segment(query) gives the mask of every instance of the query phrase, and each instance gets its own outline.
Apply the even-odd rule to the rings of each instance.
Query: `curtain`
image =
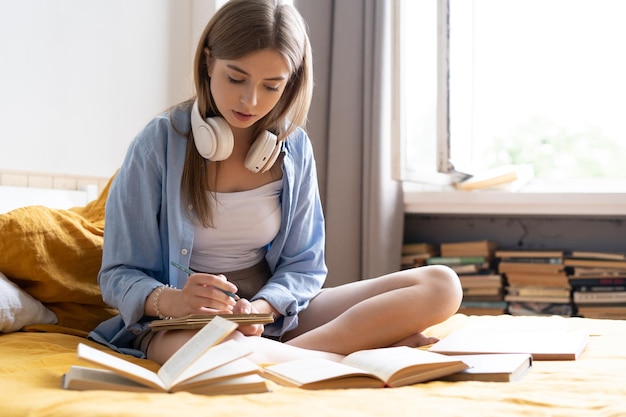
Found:
[[[321,196],[326,216],[326,257],[329,269],[327,287],[353,281],[378,276],[399,269],[403,234],[403,202],[401,184],[391,178],[391,0],[295,0],[295,4],[307,22],[313,50],[315,82],[314,96],[307,129],[312,140],[317,162]]]

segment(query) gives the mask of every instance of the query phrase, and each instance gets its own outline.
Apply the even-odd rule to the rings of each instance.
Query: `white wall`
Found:
[[[171,105],[191,95],[191,65],[197,40],[208,18],[215,9],[215,0],[0,0],[0,170],[12,170],[109,177],[119,166],[129,143],[140,129],[154,116]]]

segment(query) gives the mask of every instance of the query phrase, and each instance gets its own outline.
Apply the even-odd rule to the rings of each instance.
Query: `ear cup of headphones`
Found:
[[[272,154],[271,155],[268,159],[264,167],[261,172],[264,172],[268,170],[274,165],[278,158],[281,153],[282,149],[281,142],[277,142]]]
[[[204,119],[200,113],[198,107],[197,99],[193,105],[191,113],[191,122],[195,146],[198,151],[203,158],[213,161],[219,161],[227,159],[231,154],[234,147],[234,137],[231,129],[227,121],[220,117],[212,117]],[[246,156],[244,164],[247,169],[253,172],[264,172],[271,168],[279,156],[281,149],[276,136],[272,133],[268,131],[264,131],[253,142]]]
[[[265,172],[274,164],[280,152],[280,146],[277,146],[277,136],[268,131],[264,131],[256,138],[246,156],[245,162],[244,164],[247,169],[253,172]]]
[[[204,120],[200,114],[196,100],[193,105],[191,113],[191,122],[195,145],[197,150],[203,158],[213,161],[220,161],[226,159],[232,152],[234,145],[234,138],[229,125],[223,118],[218,117],[214,117]]]

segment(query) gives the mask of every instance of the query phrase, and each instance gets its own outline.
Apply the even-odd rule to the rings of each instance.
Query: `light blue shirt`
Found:
[[[142,356],[142,353],[131,348],[134,337],[146,328],[146,323],[150,318],[144,317],[145,300],[156,287],[166,284],[176,286],[186,278],[186,274],[169,265],[172,260],[188,267],[194,238],[194,229],[181,194],[181,181],[190,127],[189,108],[180,106],[153,119],[131,143],[123,163],[112,184],[106,205],[103,258],[98,280],[105,302],[119,310],[120,315],[100,324],[90,335],[92,339],[126,353]],[[327,272],[324,256],[325,235],[323,214],[318,189],[316,167],[309,138],[302,129],[297,129],[283,144],[283,189],[281,195],[281,226],[278,234],[269,247],[265,258],[273,275],[266,284],[252,299],[265,299],[284,316],[266,327],[264,335],[278,336],[298,326],[297,315],[321,289]]]

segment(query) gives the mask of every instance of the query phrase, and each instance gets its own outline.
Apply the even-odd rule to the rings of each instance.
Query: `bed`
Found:
[[[66,209],[32,206],[23,207],[0,215],[0,271],[6,279],[1,279],[0,390],[0,415],[5,417],[20,416],[144,416],[148,417],[184,415],[239,416],[412,416],[423,415],[446,416],[625,416],[626,409],[626,321],[577,318],[517,316],[471,316],[458,314],[426,331],[429,335],[444,337],[455,330],[474,325],[515,327],[585,329],[590,335],[588,347],[576,361],[535,361],[531,370],[519,381],[510,383],[434,381],[401,388],[309,391],[279,386],[270,382],[271,393],[219,396],[203,396],[186,393],[168,394],[133,393],[109,391],[65,391],[60,388],[62,375],[73,365],[92,366],[76,358],[76,346],[81,342],[103,350],[107,349],[86,339],[87,332],[99,322],[116,313],[102,303],[96,281],[102,242],[105,188],[98,198],[83,206]],[[155,363],[126,356],[125,358],[153,370],[159,369]]]

